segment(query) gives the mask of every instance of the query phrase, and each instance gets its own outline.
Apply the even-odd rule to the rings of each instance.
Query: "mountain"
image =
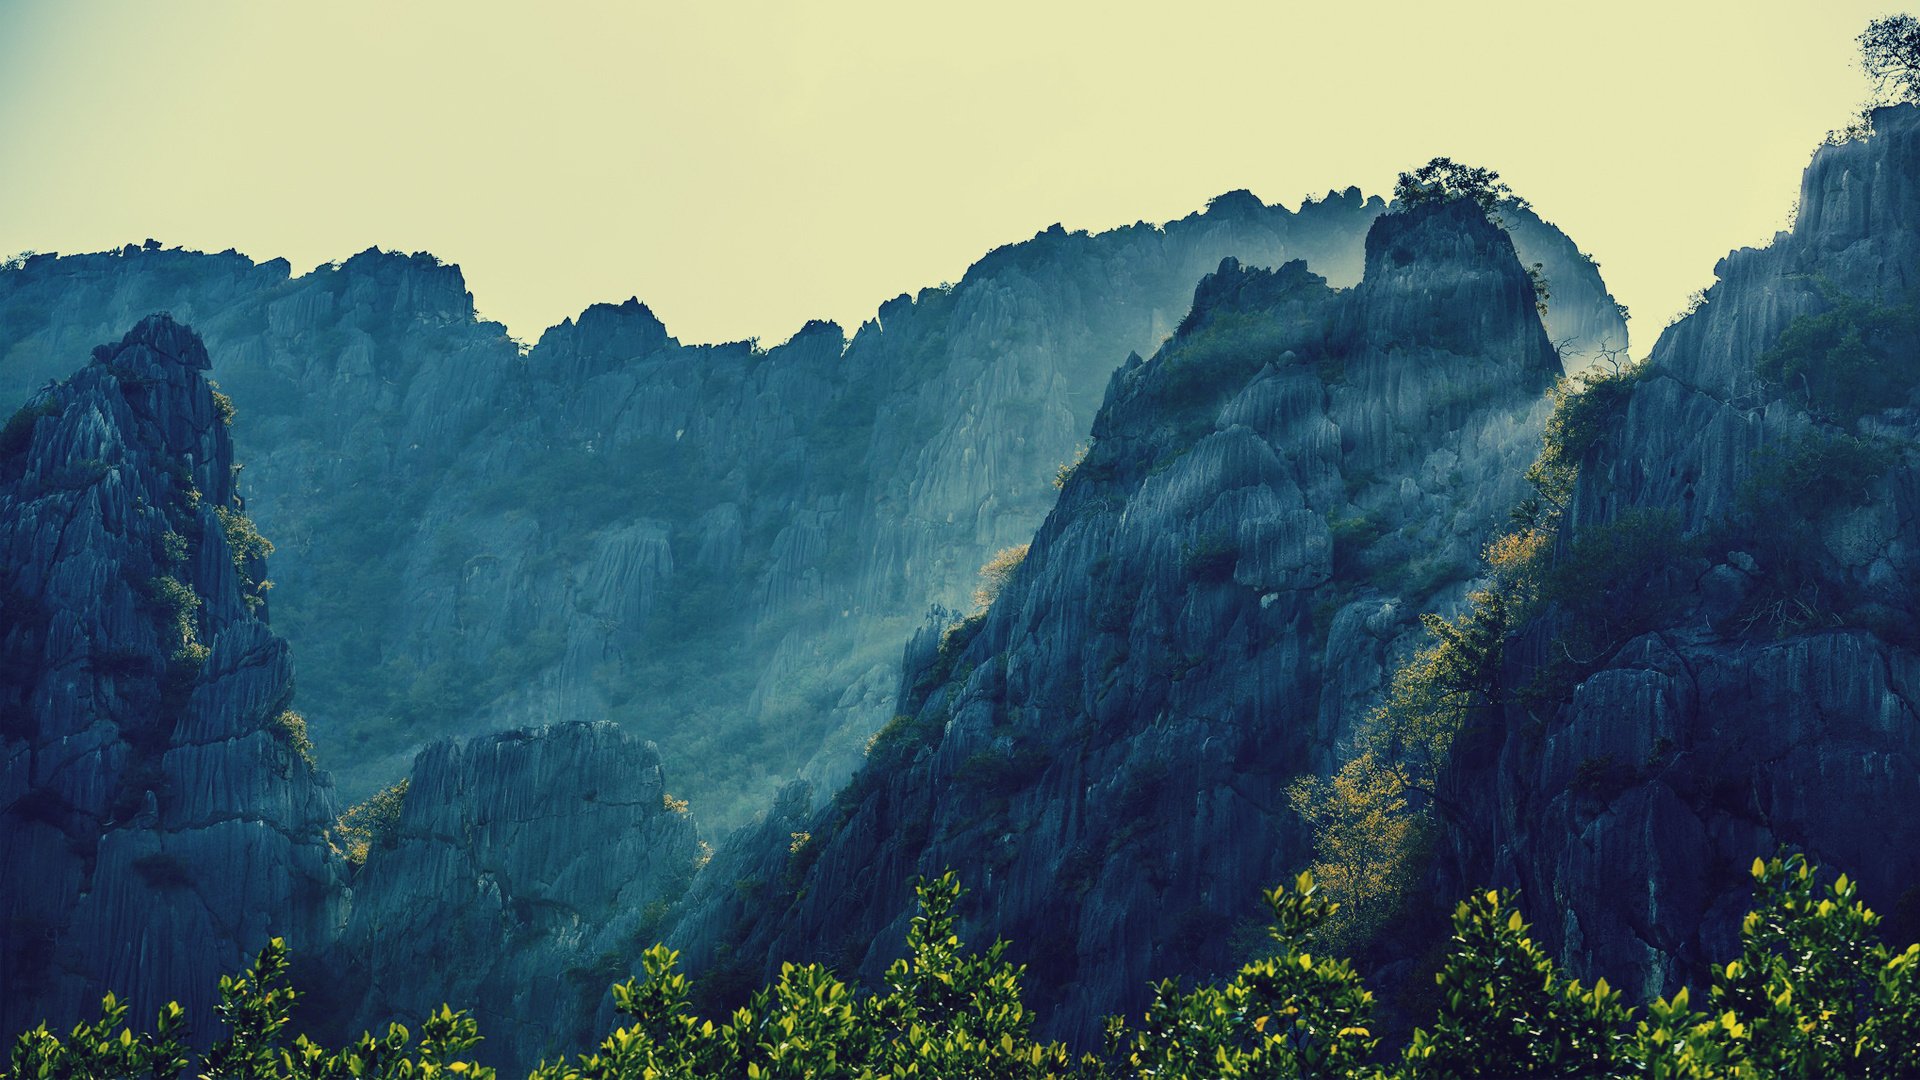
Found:
[[[1057,1033],[1096,1042],[1102,1016],[1140,1007],[1151,978],[1221,971],[1240,945],[1225,931],[1255,916],[1261,890],[1307,861],[1306,837],[1285,796],[1294,777],[1328,770],[1393,664],[1419,635],[1418,613],[1457,603],[1482,551],[1520,497],[1561,363],[1535,310],[1535,290],[1508,234],[1467,201],[1379,216],[1367,232],[1363,279],[1342,291],[1298,260],[1264,271],[1227,259],[1196,288],[1192,310],[1150,360],[1134,357],[1112,378],[1086,454],[991,609],[950,628],[929,627],[908,650],[899,716],[870,743],[865,769],[820,814],[801,818],[799,797],[721,850],[668,935],[694,966],[717,965],[722,982],[756,979],[784,959],[819,958],[872,979],[901,946],[916,876],[954,868],[974,890],[962,922],[969,941],[1008,937]]]
[[[846,853],[845,825],[884,784],[953,789],[989,814],[957,818],[922,860],[990,854],[987,871],[1096,892],[1099,925],[1035,968],[1052,994],[1089,989],[1078,1024],[1125,999],[1141,971],[1204,970],[1225,948],[1190,932],[1165,949],[1131,906],[1169,870],[1096,876],[1108,854],[1171,847],[1158,825],[1185,782],[1207,787],[1221,820],[1278,838],[1270,852],[1233,855],[1222,882],[1168,894],[1190,929],[1215,910],[1242,914],[1251,886],[1300,852],[1300,836],[1272,802],[1293,772],[1323,768],[1420,609],[1455,597],[1539,430],[1543,392],[1563,368],[1610,348],[1620,317],[1590,261],[1523,207],[1506,210],[1509,228],[1538,242],[1557,298],[1544,323],[1509,234],[1451,212],[1392,215],[1354,190],[1291,212],[1233,192],[1183,221],[1091,236],[1057,229],[988,255],[958,284],[891,301],[853,336],[815,322],[781,345],[682,346],[639,301],[591,307],[524,350],[478,316],[457,270],[429,257],[368,253],[295,279],[283,264],[144,247],[91,257],[36,256],[0,273],[1,373],[42,382],[87,333],[157,305],[203,319],[210,345],[168,316],[153,316],[77,374],[34,392],[0,438],[0,535],[8,543],[5,813],[10,1031],[42,1015],[71,1023],[107,985],[130,988],[141,1012],[175,997],[206,1017],[216,977],[275,935],[294,947],[310,1025],[339,1036],[454,999],[476,1010],[491,1038],[483,1057],[511,1068],[577,1047],[604,1012],[604,989],[655,936],[679,933],[721,978],[778,932],[742,925]],[[1047,798],[1104,775],[1064,832],[1066,867],[1017,859],[992,829],[1041,775],[1042,752],[1081,764],[1043,777]],[[1003,602],[942,641],[983,561],[1042,530]],[[950,735],[951,771],[879,778],[888,762],[919,767],[932,724],[957,709],[987,726]],[[1199,736],[1207,761],[1186,763],[1143,736],[1169,708],[1219,714],[1161,739]],[[960,675],[1059,663],[1063,670],[1010,697]],[[343,817],[315,755],[355,776],[354,800],[403,775],[406,781]],[[1073,980],[1071,966],[1104,956],[1103,933],[1130,953],[1109,978]],[[767,810],[714,856],[698,834]],[[1048,710],[1079,695],[1070,734],[1051,730]],[[899,912],[869,906],[852,925],[883,929]],[[1232,670],[1229,655],[1276,665],[1270,676]],[[1010,906],[1009,928],[1047,914]],[[1059,637],[1016,650],[1015,632]]]
[[[897,650],[932,605],[964,610],[980,564],[1032,534],[1057,496],[1050,480],[1085,441],[1110,372],[1130,352],[1151,353],[1185,315],[1195,282],[1228,255],[1255,266],[1302,258],[1337,287],[1358,280],[1366,231],[1385,205],[1352,189],[1289,211],[1235,191],[1182,220],[1090,235],[1054,228],[986,255],[957,284],[892,299],[852,335],[814,322],[783,344],[681,345],[640,302],[592,306],[523,349],[477,314],[458,269],[430,257],[369,252],[294,278],[287,263],[141,247],[91,256],[34,256],[0,275],[0,389],[22,396],[149,311],[166,308],[204,334],[217,378],[236,403],[251,513],[275,544],[275,625],[301,656],[300,707],[348,802],[402,777],[419,747],[445,736],[574,720],[612,719],[671,758],[682,789],[713,827],[743,822],[798,772],[824,796],[851,774],[865,739],[892,715]],[[1541,262],[1556,294],[1546,322],[1574,366],[1626,334],[1595,268],[1559,232],[1518,207],[1506,214],[1524,262]]]
[[[1912,528],[1920,485],[1920,377],[1914,283],[1920,280],[1920,108],[1876,109],[1871,139],[1821,147],[1804,174],[1796,224],[1766,247],[1729,254],[1699,308],[1664,331],[1644,367],[1609,382],[1593,414],[1560,544],[1559,562],[1578,570],[1581,588],[1517,634],[1503,683],[1545,687],[1531,702],[1508,706],[1461,743],[1450,788],[1466,807],[1451,828],[1450,880],[1519,886],[1533,904],[1543,938],[1579,971],[1599,970],[1634,994],[1666,993],[1730,953],[1750,894],[1749,863],[1785,844],[1861,877],[1867,902],[1890,915],[1890,936],[1907,942],[1915,933],[1920,757],[1915,617],[1920,578]]]
[[[341,871],[323,833],[337,814],[330,783],[314,769],[300,716],[290,711],[292,668],[287,644],[265,624],[257,540],[238,495],[227,404],[205,381],[208,356],[196,336],[163,315],[143,320],[69,379],[36,395],[0,432],[0,707],[5,762],[0,771],[0,963],[5,964],[0,1029],[12,1034],[41,1017],[76,1018],[93,1010],[104,987],[117,987],[139,1016],[177,999],[196,1016],[210,1016],[217,982],[275,935],[310,941],[325,937],[344,912]]]

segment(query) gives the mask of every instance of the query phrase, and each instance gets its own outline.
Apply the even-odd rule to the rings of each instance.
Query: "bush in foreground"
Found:
[[[819,965],[784,966],[780,978],[720,1023],[695,1016],[673,952],[658,946],[644,954],[645,977],[613,987],[617,1008],[630,1022],[573,1062],[540,1066],[533,1080],[695,1080],[699,1078],[1188,1078],[1654,1077],[1660,1079],[1920,1076],[1920,944],[1892,950],[1878,939],[1878,922],[1845,874],[1827,885],[1801,855],[1755,861],[1756,905],[1741,926],[1741,955],[1713,971],[1710,988],[1633,1008],[1605,983],[1565,979],[1531,936],[1511,894],[1490,890],[1456,906],[1450,954],[1440,970],[1438,1015],[1392,1052],[1371,1032],[1372,996],[1348,962],[1308,951],[1333,911],[1309,875],[1269,893],[1275,954],[1245,965],[1228,983],[1187,990],[1163,981],[1137,1026],[1112,1018],[1104,1054],[1073,1057],[1062,1044],[1036,1040],[1021,989],[1022,969],[1004,959],[1004,943],[969,953],[954,933],[954,909],[962,890],[951,873],[921,885],[906,958],[894,963],[878,993],[862,994]],[[295,994],[288,986],[286,948],[276,938],[245,974],[222,979],[218,1018],[228,1033],[199,1061],[195,1075],[217,1080],[494,1078],[470,1056],[480,1037],[471,1016],[444,1007],[424,1021],[419,1042],[400,1024],[337,1051],[286,1034]],[[43,1025],[18,1037],[1,1079],[177,1077],[190,1067],[185,1018],[176,1004],[162,1011],[151,1034],[136,1034],[126,1024],[126,1007],[109,994],[99,1020],[60,1038]]]

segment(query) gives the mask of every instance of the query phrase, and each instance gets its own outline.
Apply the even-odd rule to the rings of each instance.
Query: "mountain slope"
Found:
[[[1920,363],[1916,363],[1914,285],[1920,278],[1920,108],[1876,109],[1871,139],[1819,149],[1805,173],[1797,224],[1766,247],[1729,254],[1702,306],[1662,334],[1645,368],[1611,384],[1581,461],[1558,561],[1583,584],[1516,639],[1506,683],[1549,691],[1504,710],[1458,748],[1453,789],[1467,809],[1453,825],[1452,879],[1519,885],[1539,912],[1542,938],[1581,970],[1601,970],[1636,994],[1666,993],[1730,951],[1749,895],[1748,864],[1784,844],[1870,880],[1863,898],[1894,917],[1893,936],[1912,935],[1919,840],[1912,808],[1920,803],[1920,667],[1914,630],[1920,571],[1912,538],[1920,487]]]
[[[820,815],[803,819],[791,799],[762,828],[724,847],[690,894],[670,938],[697,965],[718,962],[722,984],[787,959],[820,957],[872,978],[899,947],[916,875],[955,868],[974,890],[965,937],[1008,936],[1060,1032],[1092,1041],[1104,1015],[1137,1008],[1152,977],[1220,970],[1233,948],[1223,930],[1254,914],[1260,890],[1305,861],[1304,838],[1284,794],[1293,777],[1327,768],[1393,659],[1411,648],[1417,612],[1455,602],[1484,545],[1518,497],[1560,363],[1533,307],[1534,291],[1507,235],[1466,203],[1381,216],[1367,233],[1364,280],[1342,292],[1297,261],[1268,272],[1226,261],[1197,287],[1192,311],[1152,360],[1133,359],[1113,377],[1087,453],[991,611],[944,633],[932,627],[909,648],[902,715],[873,740],[865,769]]]
[[[0,729],[5,765],[0,770],[0,957],[5,965],[0,1030],[12,1032],[41,1017],[74,1018],[92,1010],[105,986],[118,987],[140,1017],[173,999],[209,1016],[217,981],[276,934],[307,942],[324,937],[342,913],[339,870],[322,833],[335,816],[331,787],[303,755],[303,732],[285,710],[293,691],[288,647],[262,621],[258,561],[233,484],[237,471],[220,403],[203,378],[208,355],[193,333],[163,316],[146,319],[67,381],[36,396],[0,434]]]
[[[369,253],[293,278],[284,262],[134,248],[106,255],[34,258],[0,276],[0,384],[22,393],[149,309],[170,308],[205,333],[217,375],[241,408],[252,512],[276,543],[276,624],[302,656],[301,705],[349,800],[403,775],[416,748],[443,735],[606,717],[661,745],[708,822],[739,822],[797,770],[830,792],[857,762],[862,741],[890,716],[896,649],[930,605],[965,606],[975,570],[996,549],[1028,538],[1055,499],[1051,476],[1083,444],[1112,367],[1131,351],[1151,352],[1185,313],[1194,282],[1228,256],[1264,266],[1301,256],[1338,286],[1358,279],[1365,231],[1384,206],[1351,190],[1291,211],[1233,192],[1183,220],[1091,235],[1054,229],[987,255],[957,285],[890,300],[848,340],[831,324],[813,323],[780,347],[680,345],[641,304],[597,305],[546,333],[524,357],[499,326],[479,320],[458,271],[429,257]],[[1523,260],[1544,262],[1557,294],[1547,318],[1554,337],[1625,338],[1597,272],[1552,228],[1517,210]]]

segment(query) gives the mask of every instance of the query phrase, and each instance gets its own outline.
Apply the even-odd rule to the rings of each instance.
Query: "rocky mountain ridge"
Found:
[[[696,966],[712,963],[751,982],[780,959],[818,958],[871,979],[899,948],[915,876],[953,868],[975,889],[964,937],[1010,939],[1058,1033],[1094,1041],[1102,1016],[1138,1008],[1150,978],[1221,970],[1232,956],[1226,928],[1253,915],[1260,889],[1305,861],[1306,839],[1284,795],[1292,778],[1329,767],[1354,720],[1417,633],[1416,613],[1456,601],[1485,544],[1519,496],[1560,362],[1534,310],[1534,289],[1507,235],[1467,202],[1379,217],[1367,235],[1363,280],[1339,291],[1298,261],[1267,272],[1227,260],[1197,288],[1193,310],[1163,349],[1115,373],[1086,454],[1012,579],[988,612],[950,629],[931,628],[910,647],[900,716],[873,740],[865,769],[820,815],[804,817],[791,799],[755,839],[723,847],[684,905],[693,916],[668,934]],[[783,833],[801,839],[768,863]],[[758,898],[729,906],[729,888]]]
[[[1053,229],[986,255],[957,285],[894,298],[851,335],[817,322],[777,347],[681,345],[642,304],[597,305],[546,333],[524,356],[498,325],[480,321],[458,270],[429,257],[366,253],[294,278],[285,262],[142,248],[91,256],[36,256],[0,275],[0,383],[22,395],[148,311],[167,308],[205,334],[216,376],[239,406],[252,513],[276,544],[276,624],[302,656],[302,708],[349,802],[404,774],[414,750],[440,736],[572,719],[612,719],[663,746],[708,822],[742,821],[797,771],[828,792],[848,774],[866,737],[889,717],[897,649],[931,605],[964,608],[976,568],[996,549],[1026,540],[1053,502],[1052,473],[1083,444],[1111,368],[1131,351],[1151,352],[1185,314],[1195,282],[1227,255],[1258,266],[1300,257],[1338,286],[1359,278],[1366,228],[1385,206],[1351,189],[1291,211],[1237,191],[1180,221],[1089,234]],[[1558,232],[1523,210],[1508,216],[1528,261],[1544,261],[1557,295],[1547,317],[1552,336],[1579,338],[1568,355],[1625,337],[1596,271]]]
[[[1920,579],[1912,532],[1920,481],[1920,401],[1914,398],[1913,283],[1920,278],[1920,107],[1876,109],[1871,138],[1820,148],[1806,169],[1796,224],[1766,247],[1730,253],[1699,308],[1663,332],[1644,367],[1618,380],[1583,457],[1561,544],[1563,560],[1613,558],[1608,587],[1565,604],[1520,632],[1504,683],[1554,687],[1547,700],[1507,706],[1461,748],[1452,787],[1468,808],[1453,826],[1448,880],[1516,885],[1555,918],[1540,920],[1543,935],[1576,970],[1601,970],[1636,994],[1668,993],[1730,949],[1748,896],[1747,864],[1785,844],[1870,882],[1865,899],[1912,936],[1916,842],[1910,808],[1920,790],[1914,623]],[[1605,632],[1582,640],[1570,632],[1597,605],[1617,613]]]

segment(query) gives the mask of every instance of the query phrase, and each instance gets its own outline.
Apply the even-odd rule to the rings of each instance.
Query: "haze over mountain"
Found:
[[[1813,150],[1791,227],[1714,262],[1711,283],[1647,348],[1591,254],[1491,171],[1442,157],[1399,177],[1392,201],[1349,185],[1289,208],[1233,188],[1177,219],[1092,233],[1053,226],[979,256],[955,282],[894,294],[847,327],[813,318],[779,343],[686,344],[643,297],[584,306],[524,343],[481,315],[459,264],[376,247],[298,274],[288,260],[142,244],[0,262],[0,515],[0,1037],[20,1037],[0,1079],[43,1074],[259,1076],[503,1074],[581,1080],[648,1075],[1341,1075],[1909,1075],[1920,1063],[1920,711],[1920,18],[1876,20],[1860,43],[1889,100]],[[110,987],[137,1011],[76,1028]]]

